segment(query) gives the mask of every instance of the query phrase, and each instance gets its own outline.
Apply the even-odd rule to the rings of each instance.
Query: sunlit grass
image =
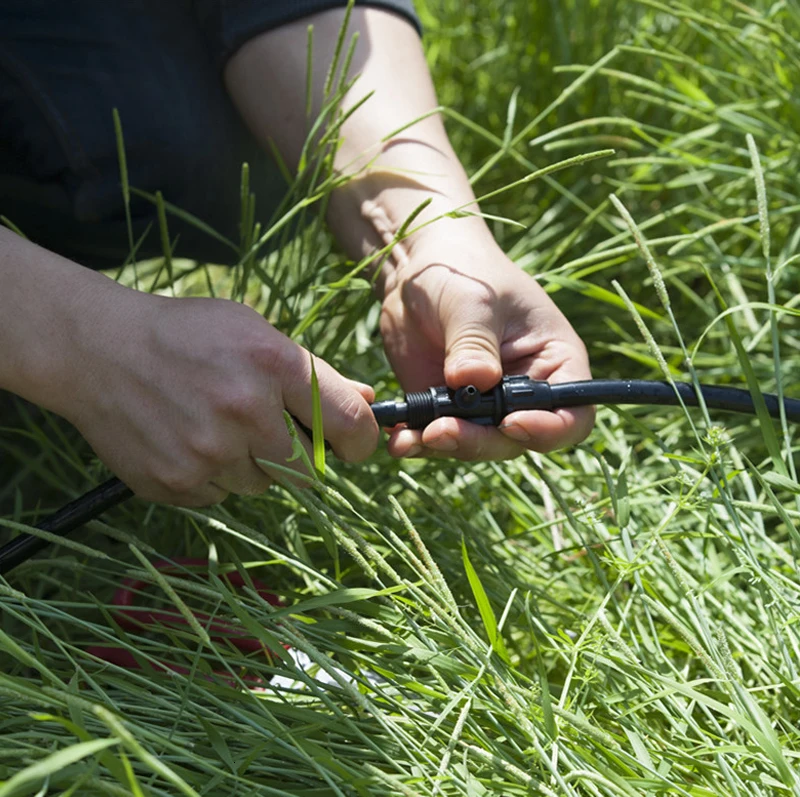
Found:
[[[122,795],[637,795],[800,795],[800,590],[796,564],[800,503],[791,424],[680,408],[606,408],[587,443],[570,452],[478,465],[392,461],[382,449],[366,464],[348,467],[328,457],[324,477],[199,512],[129,503],[0,583],[0,797],[29,794]],[[589,346],[595,375],[703,380],[800,395],[797,325],[798,277],[798,20],[796,4],[507,2],[500,21],[479,5],[427,0],[420,9],[450,131],[482,194],[490,194],[566,158],[611,147],[615,155],[495,194],[482,210],[525,225],[496,224],[497,235],[521,266],[540,277]],[[312,214],[334,183],[325,150],[313,152],[278,216],[258,221],[244,170],[237,269],[180,261],[180,246],[166,259],[126,268],[121,277],[145,290],[233,297],[257,306],[283,331],[388,398],[397,388],[380,348],[366,264],[346,262]],[[13,432],[4,428],[1,498],[13,523],[27,523],[96,482],[102,474],[69,430],[20,408]],[[161,608],[186,606],[243,629],[271,652],[247,655],[188,627],[149,633],[121,629],[109,607],[113,590],[125,574],[151,584],[142,600]],[[210,559],[209,574],[164,575],[160,586],[147,562],[188,555]],[[86,651],[92,645],[117,645],[137,654],[141,670],[99,662]],[[265,582],[285,603],[273,607],[252,588],[232,590],[226,572]],[[165,660],[187,670],[166,675],[154,666]]]

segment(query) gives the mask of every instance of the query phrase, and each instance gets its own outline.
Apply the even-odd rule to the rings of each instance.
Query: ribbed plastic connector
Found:
[[[436,411],[435,396],[431,390],[427,391],[407,393],[405,399],[407,406],[407,423],[409,428],[414,429],[424,429],[436,416]]]

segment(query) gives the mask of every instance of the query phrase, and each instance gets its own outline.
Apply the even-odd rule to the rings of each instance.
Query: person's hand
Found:
[[[218,299],[173,299],[137,293],[105,280],[91,297],[89,314],[75,323],[75,337],[71,342],[72,380],[53,408],[73,423],[86,438],[100,459],[140,497],[152,501],[189,506],[220,502],[228,493],[253,494],[263,491],[271,483],[268,474],[255,462],[256,458],[285,465],[293,450],[283,415],[284,408],[306,427],[312,427],[311,363],[309,353],[277,331],[255,311],[234,302]],[[372,388],[346,379],[324,362],[315,358],[326,437],[337,456],[348,461],[361,461],[376,448],[379,431],[368,403],[373,400]]]
[[[413,236],[393,248],[375,282],[384,299],[381,326],[386,350],[403,387],[408,391],[444,384],[456,388],[471,383],[483,390],[494,386],[505,372],[556,382],[590,378],[585,346],[539,285],[505,258],[481,218],[444,218],[455,209],[478,211],[471,183],[449,141],[417,30],[399,15],[383,9],[359,6],[351,11],[336,7],[253,37],[226,64],[225,84],[241,114],[264,148],[276,146],[288,164],[300,163],[307,129],[309,89],[313,116],[329,102],[326,76],[338,50],[338,33],[346,17],[350,32],[359,34],[348,77],[359,77],[340,102],[336,125],[337,146],[333,165],[338,175],[350,177],[329,197],[327,219],[339,243],[355,261],[389,247],[413,214]],[[592,408],[516,413],[507,417],[501,431],[450,418],[438,419],[422,432],[394,429],[388,442],[394,456],[452,456],[464,459],[499,459],[517,456],[527,448],[545,451],[582,441],[593,424]],[[307,23],[314,24],[313,75],[306,75]],[[282,102],[263,102],[265,80]]]
[[[405,391],[416,391],[443,384],[455,389],[472,383],[483,392],[496,384],[504,374],[521,374],[555,383],[591,378],[586,348],[567,320],[538,283],[510,261],[488,234],[473,234],[474,226],[459,222],[431,225],[431,233],[416,240],[398,259],[398,266],[387,275],[381,320],[381,329],[387,354]],[[544,452],[578,443],[588,435],[594,422],[594,408],[586,407],[546,411],[520,411],[508,415],[499,428],[479,426],[457,418],[438,418],[421,431],[398,427],[391,432],[388,448],[393,456],[452,457],[467,460],[498,460],[516,457],[526,449]],[[437,226],[451,228],[447,233],[435,235]]]

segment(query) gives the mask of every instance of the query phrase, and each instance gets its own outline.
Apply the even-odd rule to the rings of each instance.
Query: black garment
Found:
[[[234,241],[238,238],[240,168],[244,160],[251,165],[251,187],[257,195],[258,218],[267,219],[283,197],[285,184],[273,160],[259,148],[240,119],[223,87],[221,71],[228,58],[252,36],[313,13],[345,4],[339,0],[4,0],[0,4],[0,211],[35,242],[96,269],[119,266],[129,251],[111,109],[120,110],[131,186],[153,193],[160,189],[167,201],[193,214]],[[169,216],[170,236],[181,234],[176,254],[203,260],[228,262],[233,252],[213,238]],[[136,238],[156,219],[152,203],[133,197],[134,234]],[[411,0],[368,0],[367,4],[392,9],[417,25]],[[138,256],[156,256],[162,252],[155,224]]]

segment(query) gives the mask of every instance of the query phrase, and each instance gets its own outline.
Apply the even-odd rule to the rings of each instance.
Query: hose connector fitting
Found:
[[[373,412],[380,425],[389,427],[405,422],[411,429],[422,429],[438,417],[453,417],[462,418],[481,425],[499,425],[506,415],[518,410],[543,409],[553,409],[549,382],[533,380],[524,375],[506,376],[491,390],[482,393],[472,384],[454,390],[444,386],[432,387],[425,391],[407,393],[403,402],[384,401],[372,405]]]

